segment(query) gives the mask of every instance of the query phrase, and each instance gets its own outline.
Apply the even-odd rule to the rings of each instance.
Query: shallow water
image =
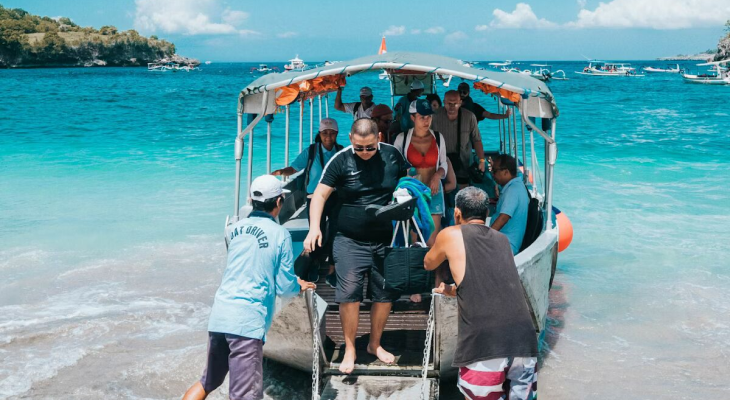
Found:
[[[143,69],[92,69],[0,70],[0,269],[4,278],[0,284],[0,398],[178,398],[199,376],[204,365],[207,316],[226,259],[221,227],[233,207],[233,146],[236,93],[250,81],[249,64],[213,64],[196,73],[149,73]],[[730,365],[730,276],[727,259],[730,254],[730,174],[730,112],[726,106],[730,88],[682,84],[680,76],[648,76],[644,78],[602,78],[571,75],[582,63],[556,63],[571,79],[550,84],[560,108],[555,204],[570,217],[576,234],[570,249],[560,254],[540,382],[540,397],[568,399],[597,398],[686,398],[730,396],[721,366]],[[309,398],[308,375],[268,362],[265,381],[268,399]],[[353,76],[344,97],[355,98],[357,88],[366,82],[373,87],[377,102],[387,102],[388,87],[373,76]],[[487,148],[496,148],[496,122],[480,125]],[[282,142],[283,118],[277,116],[273,141]],[[299,143],[296,124],[291,142],[293,160]],[[265,138],[259,129],[255,149],[265,151]],[[331,108],[331,112],[343,126],[351,119]],[[494,112],[493,101],[479,96],[477,100]],[[283,154],[274,155],[274,169],[283,166]],[[305,115],[304,136],[309,139],[309,115]],[[225,398],[225,388],[211,398]],[[262,159],[255,172],[266,170]]]

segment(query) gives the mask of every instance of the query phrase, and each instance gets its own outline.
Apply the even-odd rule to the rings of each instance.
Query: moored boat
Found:
[[[575,71],[576,74],[591,76],[608,76],[643,77],[643,74],[637,74],[636,69],[630,66],[630,64],[624,63],[607,62],[594,60],[590,60],[588,65],[581,71]]]
[[[548,304],[548,293],[557,262],[559,229],[555,222],[552,204],[554,171],[557,154],[556,134],[558,111],[553,95],[545,83],[525,75],[469,68],[452,58],[417,53],[391,52],[304,71],[265,75],[253,81],[240,92],[238,100],[238,127],[235,142],[235,183],[234,214],[226,220],[226,226],[237,221],[251,210],[247,204],[240,208],[241,185],[247,194],[254,170],[271,173],[272,155],[283,154],[286,165],[290,160],[290,133],[296,122],[290,119],[292,108],[298,116],[299,152],[305,147],[304,110],[308,103],[310,119],[309,144],[314,139],[313,117],[318,111],[321,118],[329,115],[328,94],[345,85],[348,75],[386,71],[392,96],[401,96],[408,92],[412,81],[417,79],[424,83],[426,93],[436,93],[439,81],[458,79],[471,83],[474,89],[497,97],[499,110],[511,109],[511,117],[499,124],[500,147],[490,154],[509,154],[522,161],[523,178],[533,196],[539,200],[545,223],[538,238],[514,257],[531,313],[537,336],[545,332]],[[352,376],[341,376],[338,367],[343,355],[343,337],[333,291],[324,281],[324,270],[316,291],[309,291],[279,307],[264,347],[265,356],[295,368],[313,372],[315,394],[320,393],[319,378],[326,380],[322,398],[347,395],[353,398],[371,389],[394,398],[438,398],[439,380],[454,380],[457,371],[451,364],[456,343],[457,300],[436,294],[425,296],[423,303],[411,303],[406,300],[396,301],[382,337],[383,346],[397,355],[395,364],[386,365],[367,355],[362,343],[369,328],[369,301],[362,304],[357,342],[358,360]],[[278,221],[291,233],[295,255],[302,251],[302,243],[308,231],[308,209],[301,175],[285,185],[292,192],[285,200]],[[254,140],[266,139],[265,165],[254,168],[254,158],[264,161],[263,155],[254,155]],[[274,149],[271,140],[274,130],[283,130],[282,148]],[[254,129],[265,121],[265,135],[254,135]],[[251,122],[244,126],[244,114],[252,115]],[[246,170],[241,170],[247,145]],[[535,150],[536,143],[544,148],[540,155]],[[284,119],[284,124],[274,120],[274,114]]]
[[[699,73],[695,74],[683,73],[682,76],[686,83],[692,83],[712,85],[726,85],[730,84],[730,70],[721,66],[730,63],[730,59],[727,60],[719,61],[697,64],[697,66],[710,66],[712,71],[713,72]]]
[[[289,60],[289,64],[285,65],[284,68],[287,71],[301,71],[307,68],[307,66],[302,59],[300,59],[297,54],[297,56],[293,59]]]
[[[642,70],[647,73],[680,73],[681,69],[680,70],[679,64],[675,64],[675,68],[670,67],[672,66],[667,66],[667,68],[661,69],[663,68],[647,67],[643,67]]]

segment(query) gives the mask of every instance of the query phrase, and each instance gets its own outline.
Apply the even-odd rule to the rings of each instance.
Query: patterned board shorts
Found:
[[[476,362],[460,368],[457,386],[467,400],[498,400],[502,399],[519,400],[533,400],[537,398],[537,372],[536,368],[537,358],[533,357],[507,357]]]

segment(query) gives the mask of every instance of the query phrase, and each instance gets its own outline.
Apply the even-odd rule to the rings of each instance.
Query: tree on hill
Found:
[[[0,67],[62,65],[74,66],[88,64],[102,59],[107,65],[138,65],[172,57],[175,53],[175,47],[172,43],[159,39],[155,36],[148,39],[134,30],[119,32],[115,26],[106,25],[97,30],[91,27],[80,27],[68,17],[55,19],[33,15],[21,9],[4,8],[0,5]],[[34,36],[32,41],[28,38],[30,34],[44,34]]]

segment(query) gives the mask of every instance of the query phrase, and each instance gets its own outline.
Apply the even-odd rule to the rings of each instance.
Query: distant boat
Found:
[[[257,72],[259,73],[263,73],[278,72],[278,67],[270,67],[269,68],[267,64],[259,64],[259,67],[252,67],[250,70],[251,73]]]
[[[207,65],[209,65],[213,62],[209,61],[205,61],[206,66]]]
[[[588,66],[581,71],[575,71],[576,74],[592,76],[615,76],[642,77],[645,75],[636,73],[636,69],[630,66],[630,64],[624,63],[618,63],[590,60]]]
[[[514,69],[514,68],[510,66],[512,65],[512,61],[510,60],[506,60],[503,62],[492,62],[488,63],[489,66],[503,71],[506,72]]]
[[[649,73],[680,73],[680,69],[679,64],[676,64],[676,68],[670,68],[670,66],[669,65],[666,69],[650,67],[646,67],[642,68],[644,72]]]
[[[284,68],[287,71],[300,71],[304,70],[307,66],[303,61],[302,59],[299,59],[298,55],[293,59],[289,60],[289,64],[285,65]]]
[[[699,74],[691,74],[683,73],[682,76],[686,83],[693,83],[715,85],[726,85],[730,84],[730,71],[723,69],[722,64],[730,62],[730,58],[728,60],[698,64],[696,66],[712,66],[714,72]]]

